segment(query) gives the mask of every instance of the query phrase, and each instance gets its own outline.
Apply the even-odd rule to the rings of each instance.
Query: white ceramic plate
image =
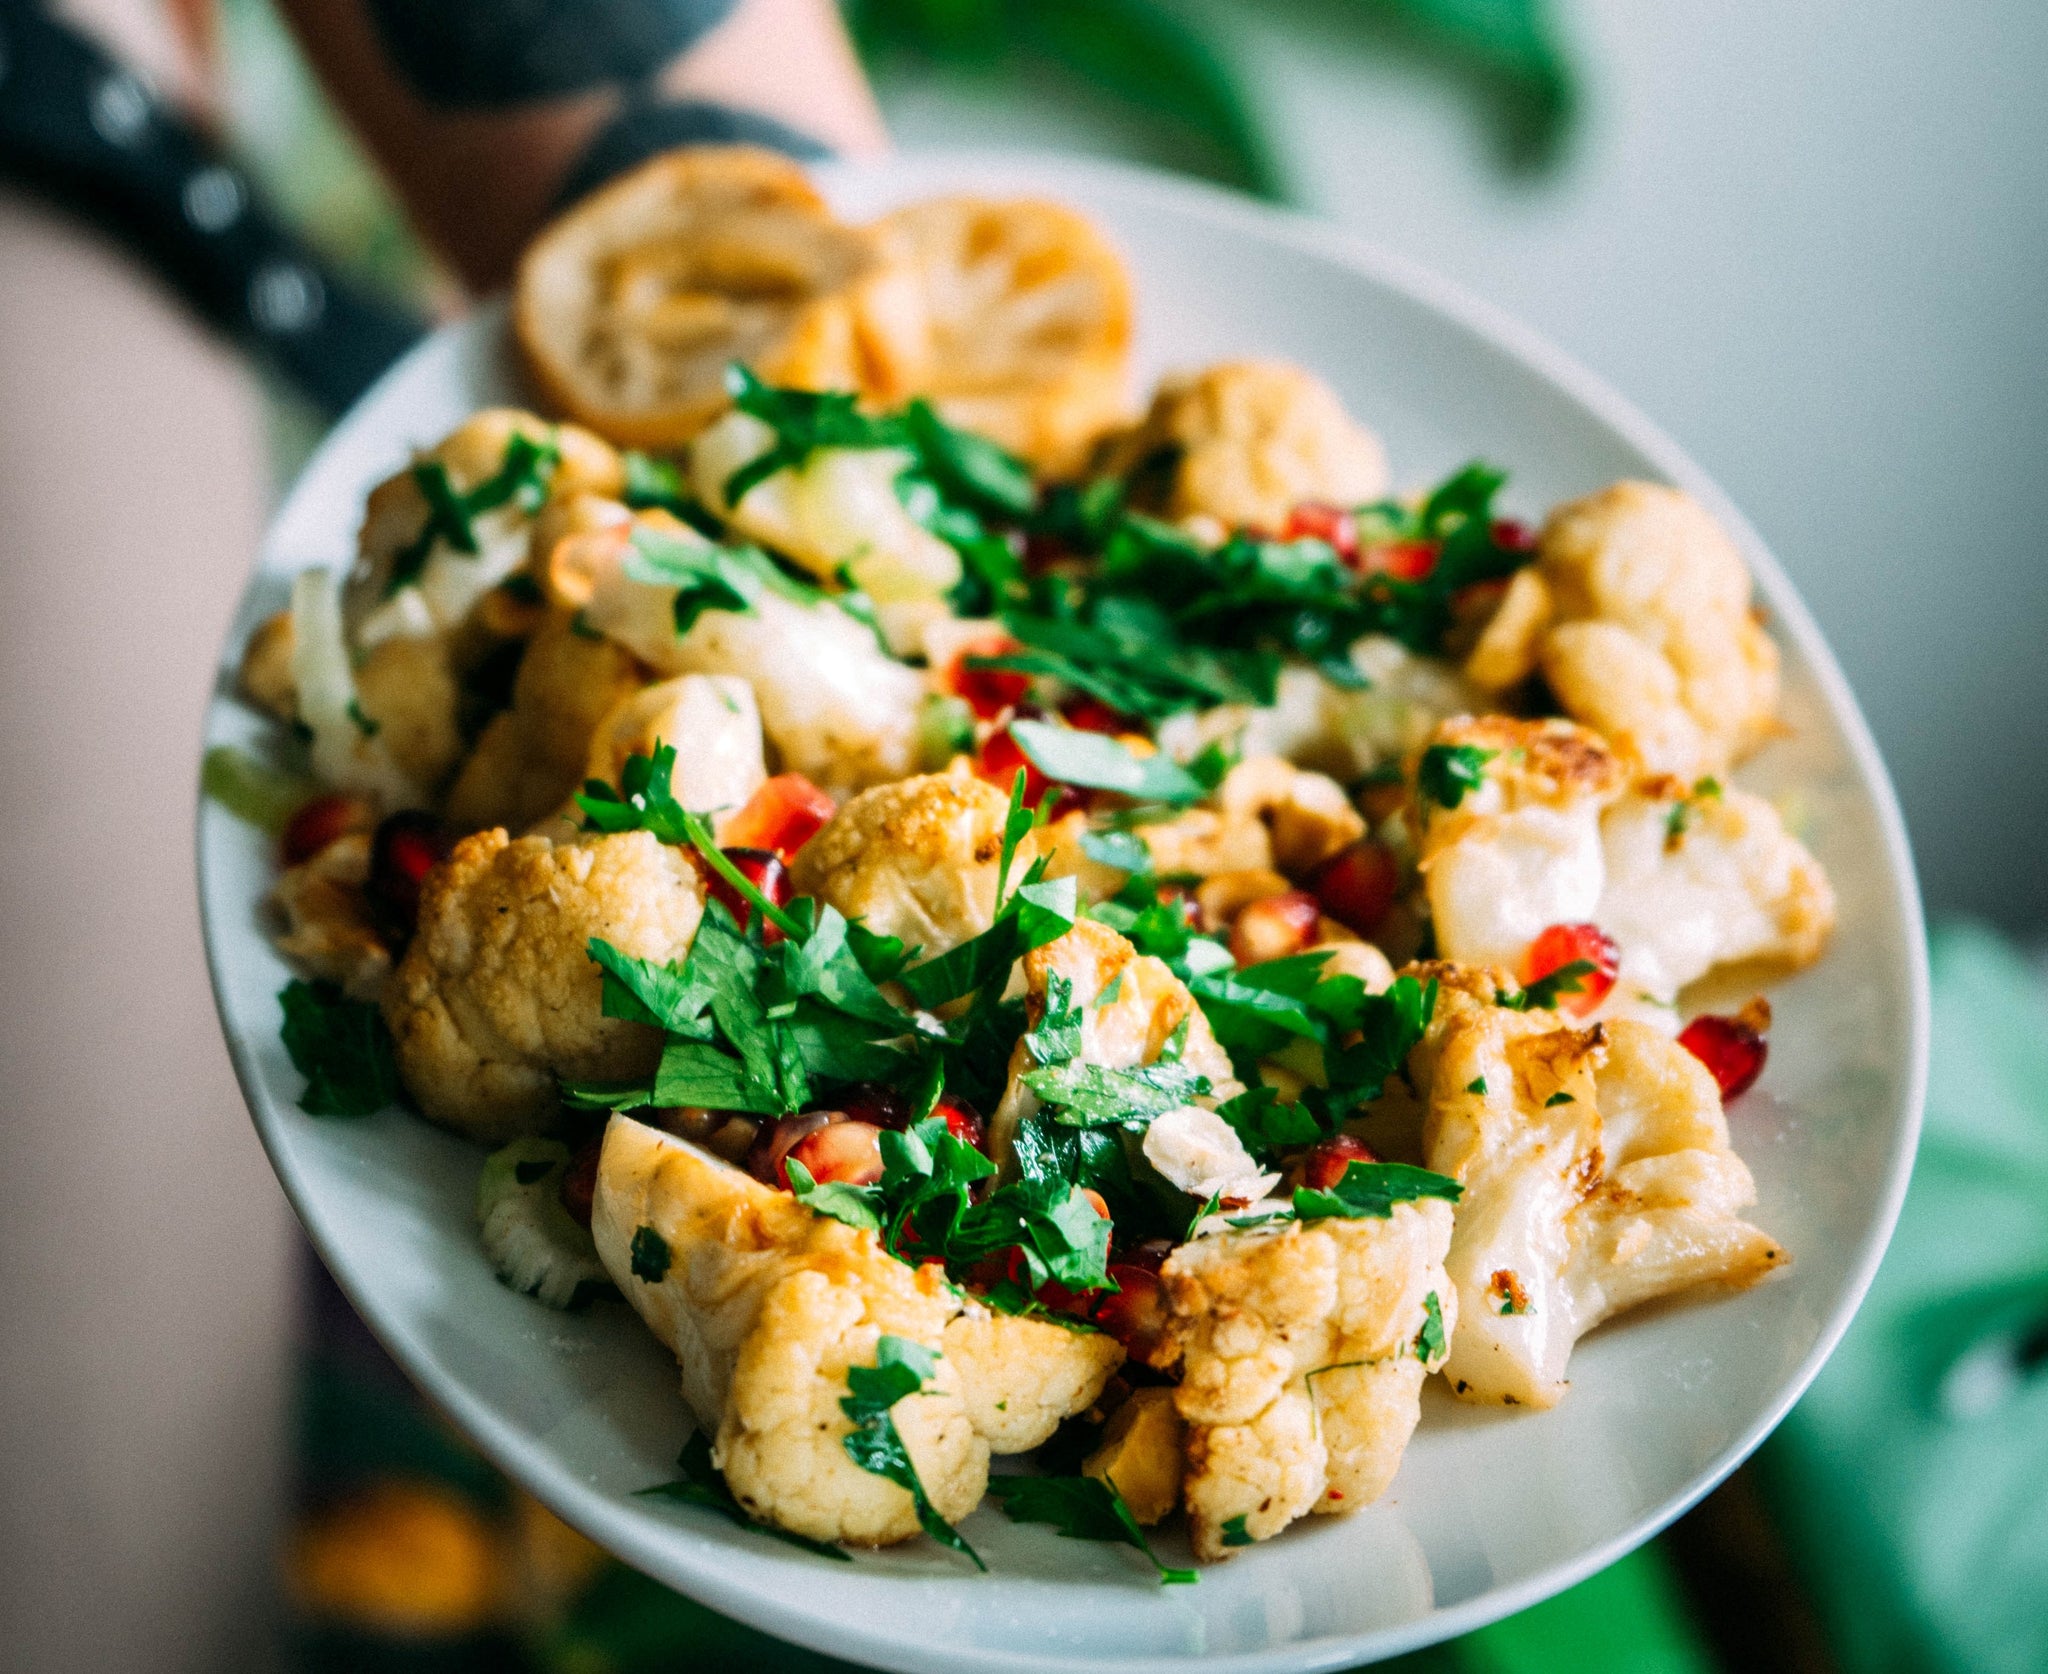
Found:
[[[1745,545],[1785,656],[1789,737],[1743,771],[1745,783],[1789,799],[1840,893],[1841,929],[1824,963],[1778,990],[1769,1074],[1730,1117],[1762,1195],[1754,1218],[1795,1252],[1792,1272],[1742,1297],[1652,1309],[1598,1332],[1576,1351],[1571,1395],[1553,1413],[1502,1415],[1431,1396],[1397,1482],[1381,1503],[1346,1520],[1313,1518],[1184,1587],[1160,1589],[1134,1555],[1011,1524],[991,1505],[964,1525],[993,1571],[980,1577],[928,1541],[840,1566],[790,1550],[693,1509],[633,1499],[632,1490],[666,1479],[687,1426],[671,1358],[621,1305],[563,1317],[496,1285],[473,1242],[471,1203],[480,1154],[408,1115],[316,1121],[295,1108],[301,1085],[279,1043],[277,993],[289,975],[260,933],[255,909],[272,873],[270,845],[215,805],[201,808],[199,854],[206,934],[225,1035],[262,1140],[315,1245],[395,1358],[496,1463],[578,1528],[654,1577],[766,1631],[852,1660],[907,1670],[1321,1670],[1347,1666],[1467,1631],[1592,1574],[1670,1521],[1755,1447],[1804,1389],[1847,1324],[1886,1243],[1909,1171],[1922,1098],[1927,1010],[1922,929],[1907,848],[1887,778],[1840,673],[1781,570],[1712,484],[1639,414],[1529,333],[1409,266],[1328,230],[1192,185],[1124,168],[1047,159],[926,157],[826,173],[828,192],[849,216],[946,189],[1053,194],[1097,217],[1127,254],[1140,290],[1139,375],[1249,352],[1291,357],[1319,370],[1386,440],[1401,484],[1420,485],[1476,455],[1512,468],[1507,506],[1523,516],[1626,475],[1663,478],[1705,499]],[[225,655],[208,743],[258,741],[265,728],[227,694],[243,636],[304,564],[348,564],[365,489],[479,406],[522,397],[500,308],[436,335],[391,372],[326,441],[275,521]]]

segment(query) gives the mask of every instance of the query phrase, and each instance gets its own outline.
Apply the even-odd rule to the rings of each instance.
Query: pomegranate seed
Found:
[[[1308,889],[1324,913],[1362,936],[1371,936],[1399,894],[1400,868],[1391,851],[1379,843],[1365,838],[1353,843],[1317,867],[1307,879]]]
[[[1094,1309],[1093,1322],[1123,1344],[1133,1357],[1143,1361],[1161,1341],[1169,1325],[1163,1280],[1157,1270],[1136,1263],[1111,1263],[1107,1271],[1119,1288],[1102,1296]]]
[[[978,1148],[982,1146],[984,1139],[984,1126],[981,1118],[966,1104],[952,1097],[942,1097],[932,1113],[941,1116],[953,1137]]]
[[[787,867],[777,855],[765,850],[729,847],[720,850],[724,857],[777,908],[784,906],[791,898],[792,888]],[[706,886],[709,897],[723,904],[743,930],[747,926],[754,906],[723,876],[707,869]],[[782,940],[783,932],[772,922],[765,926],[765,939],[771,942]]]
[[[816,1111],[763,1123],[744,1157],[744,1166],[749,1173],[766,1184],[789,1189],[785,1161],[791,1150],[810,1134],[844,1118],[836,1111]]]
[[[966,701],[980,719],[992,719],[1022,703],[1030,689],[1030,676],[1016,672],[968,667],[969,659],[1011,655],[1023,649],[1019,642],[1005,635],[995,635],[967,644],[957,653],[945,671],[946,688]]]
[[[1231,927],[1229,949],[1238,966],[1250,966],[1301,953],[1315,942],[1322,911],[1316,897],[1301,890],[1254,901],[1239,911]]]
[[[1435,568],[1440,550],[1439,543],[1431,541],[1398,541],[1380,543],[1361,550],[1358,566],[1367,574],[1381,574],[1400,581],[1419,582],[1428,578]]]
[[[867,1122],[848,1119],[829,1123],[801,1137],[787,1152],[779,1172],[787,1183],[787,1163],[790,1159],[801,1163],[819,1184],[836,1183],[866,1186],[882,1179],[883,1161],[879,1145],[881,1129]]]
[[[1105,1198],[1093,1188],[1081,1187],[1081,1192],[1101,1219],[1108,1220],[1112,1218],[1109,1206]]]
[[[1714,1075],[1724,1101],[1735,1098],[1755,1083],[1766,1063],[1769,1044],[1755,1028],[1737,1018],[1709,1014],[1695,1018],[1678,1036],[1678,1041]]]
[[[910,1110],[901,1090],[881,1083],[861,1083],[847,1089],[838,1099],[838,1107],[846,1116],[884,1129],[901,1130],[909,1125]]]
[[[1491,534],[1495,546],[1515,553],[1534,550],[1536,533],[1527,524],[1515,519],[1497,519],[1492,523]]]
[[[1017,770],[1021,767],[1026,773],[1025,801],[1035,808],[1052,784],[1039,769],[1028,761],[1006,726],[991,735],[980,749],[976,769],[977,775],[1007,791],[1014,781]]]
[[[1282,540],[1309,538],[1320,540],[1331,546],[1347,564],[1356,560],[1358,549],[1356,521],[1352,513],[1338,506],[1321,502],[1303,502],[1294,507],[1281,531]]]
[[[374,821],[373,811],[368,803],[359,798],[342,794],[323,794],[309,799],[293,813],[282,834],[281,847],[283,863],[287,866],[298,865],[314,857],[338,838],[370,827]]]
[[[802,775],[788,772],[766,780],[722,828],[722,840],[733,847],[771,852],[788,862],[837,811],[834,799]]]
[[[1619,963],[1619,951],[1613,940],[1593,924],[1557,925],[1548,926],[1531,944],[1524,961],[1524,981],[1531,984],[1579,960],[1592,964],[1592,972],[1579,974],[1579,991],[1560,993],[1555,1002],[1557,1011],[1582,1017],[1599,1005],[1613,988]]]
[[[451,845],[438,820],[423,812],[407,810],[389,816],[377,826],[373,839],[366,891],[373,910],[385,927],[401,937],[409,937],[417,921],[422,883],[433,869],[445,858]]]
[[[1342,1133],[1316,1143],[1307,1153],[1302,1164],[1304,1186],[1314,1190],[1327,1191],[1337,1186],[1352,1163],[1372,1163],[1378,1160],[1375,1153],[1362,1141]]]
[[[1078,730],[1115,736],[1135,730],[1135,722],[1092,697],[1082,696],[1070,700],[1062,706],[1061,712],[1068,725]]]
[[[591,1225],[602,1143],[600,1135],[594,1136],[574,1151],[558,1185],[558,1195],[565,1210],[581,1225],[587,1228]]]

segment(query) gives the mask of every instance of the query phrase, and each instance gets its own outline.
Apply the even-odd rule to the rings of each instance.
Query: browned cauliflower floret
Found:
[[[1136,827],[1159,874],[1203,877],[1276,868],[1299,877],[1364,834],[1364,823],[1338,783],[1324,775],[1300,769],[1278,756],[1248,757],[1229,769],[1208,806],[1190,809],[1172,819]]]
[[[1280,531],[1296,504],[1313,501],[1350,506],[1381,498],[1388,486],[1385,452],[1377,437],[1350,418],[1329,386],[1299,367],[1276,361],[1239,361],[1163,380],[1144,421],[1109,447],[1107,466],[1118,475],[1135,475],[1143,498],[1170,517],[1213,516],[1227,527]]]
[[[1497,689],[1538,666],[1567,713],[1605,733],[1650,769],[1687,778],[1722,772],[1770,737],[1779,690],[1778,653],[1752,612],[1750,577],[1740,551],[1707,511],[1683,492],[1662,485],[1625,481],[1555,510],[1540,537],[1537,569],[1542,585],[1517,583],[1467,669],[1472,678]]]
[[[992,924],[1007,798],[993,786],[973,776],[962,764],[954,771],[905,779],[865,791],[849,800],[797,855],[792,878],[797,891],[820,899],[879,935],[893,935],[931,959],[988,929]]]
[[[1183,1369],[1174,1404],[1187,1426],[1184,1496],[1196,1557],[1209,1562],[1228,1556],[1232,1547],[1268,1538],[1308,1511],[1343,1513],[1372,1502],[1391,1482],[1418,1418],[1421,1385],[1456,1326],[1458,1301],[1443,1269],[1453,1221],[1449,1204],[1435,1199],[1398,1204],[1387,1219],[1329,1219],[1272,1229],[1218,1231],[1179,1248],[1162,1273]]]
[[[703,910],[698,873],[683,853],[642,831],[560,846],[539,837],[510,841],[497,829],[466,838],[426,880],[415,936],[383,999],[405,1085],[428,1117],[491,1144],[540,1128],[557,1107],[557,1077],[618,1082],[651,1073],[662,1046],[658,1030],[602,1016],[600,971],[588,956],[587,941],[599,936],[627,955],[668,963],[685,957]]]
[[[1606,810],[1602,818],[1604,878],[1597,920],[1619,947],[1622,984],[1662,1002],[1716,966],[1747,960],[1772,960],[1796,969],[1819,958],[1835,921],[1834,895],[1826,874],[1805,847],[1787,831],[1775,807],[1757,796],[1707,781],[1690,789],[1678,781],[1644,781]]]
[[[977,1307],[956,1317],[945,1329],[942,1350],[960,1373],[962,1397],[973,1425],[997,1454],[1017,1454],[1043,1444],[1066,1418],[1087,1409],[1125,1358],[1117,1339],[1100,1332],[1077,1330],[1050,1321],[987,1312]]]
[[[1427,1165],[1464,1183],[1446,1267],[1459,1295],[1460,1322],[1445,1370],[1455,1394],[1473,1402],[1551,1407],[1564,1396],[1567,1359],[1576,1340],[1603,1320],[1641,1302],[1701,1283],[1750,1285],[1786,1260],[1782,1247],[1738,1216],[1755,1197],[1750,1173],[1731,1149],[1714,1079],[1689,1053],[1652,1026],[1625,1020],[1573,1030],[1550,1014],[1481,1005],[1460,1008],[1443,1029],[1433,1066],[1424,1146]]]
[[[297,696],[294,672],[295,638],[292,612],[286,608],[265,619],[254,628],[245,648],[237,682],[241,695],[264,711],[289,724],[297,719]]]
[[[431,794],[445,782],[464,754],[464,741],[458,720],[460,687],[445,644],[437,639],[398,638],[376,645],[354,669],[361,714],[383,742],[396,766],[415,784]]]
[[[918,1342],[939,1354],[932,1392],[903,1400],[892,1412],[927,1494],[942,1516],[955,1521],[974,1510],[985,1488],[990,1453],[1038,1445],[1060,1421],[1092,1403],[1122,1358],[1113,1340],[1020,1318],[991,1315],[947,1283],[936,1265],[910,1266],[885,1254],[874,1234],[819,1215],[702,1150],[628,1118],[616,1116],[607,1128],[593,1212],[593,1232],[600,1257],[631,1304],[678,1357],[685,1397],[735,1495],[753,1515],[818,1539],[880,1544],[914,1537],[920,1529],[909,1493],[853,1464],[842,1444],[851,1427],[840,1408],[849,1368],[873,1364],[883,1334]]]
[[[1420,859],[1439,947],[1448,960],[1518,969],[1529,943],[1548,926],[1594,921],[1603,879],[1600,815],[1626,786],[1627,770],[1596,733],[1564,721],[1522,721],[1503,716],[1451,719],[1436,730],[1433,746],[1478,754],[1461,757],[1481,775],[1478,785],[1458,789],[1455,807],[1425,793],[1419,802]]]
[[[632,654],[616,642],[583,632],[568,613],[559,613],[535,634],[519,664],[510,707],[490,720],[450,789],[445,816],[457,829],[474,830],[499,825],[522,830],[559,808],[579,786],[599,722],[646,683],[645,673]]]
[[[1134,1389],[1110,1417],[1096,1448],[1083,1463],[1083,1473],[1111,1483],[1122,1496],[1138,1523],[1148,1526],[1158,1523],[1179,1507],[1185,1467],[1186,1427],[1180,1417],[1172,1387],[1148,1386]]]
[[[370,865],[371,837],[358,831],[335,839],[306,861],[282,871],[269,897],[284,918],[286,929],[275,942],[280,952],[315,976],[335,982],[355,999],[377,999],[392,966],[391,954],[370,913],[364,892]]]
[[[453,632],[478,601],[529,561],[529,539],[537,509],[529,495],[507,492],[497,505],[474,512],[467,520],[472,551],[460,548],[443,533],[428,544],[409,580],[392,581],[400,553],[414,551],[433,515],[420,479],[421,467],[440,467],[456,494],[472,495],[517,459],[511,451],[514,440],[554,449],[557,457],[542,479],[550,500],[590,493],[617,495],[624,485],[620,457],[598,437],[573,425],[553,425],[528,412],[491,408],[473,415],[433,449],[370,491],[359,539],[359,556],[346,585],[345,608],[351,644],[366,648],[393,637],[422,637]]]

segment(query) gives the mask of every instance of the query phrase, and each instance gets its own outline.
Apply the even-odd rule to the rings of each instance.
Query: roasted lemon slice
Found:
[[[876,225],[897,271],[861,298],[864,386],[875,399],[892,404],[913,395],[928,395],[950,422],[991,437],[1049,472],[1076,466],[1096,437],[1125,418],[1132,307],[1129,281],[1120,257],[1089,220],[1053,202],[956,197],[930,200],[896,211]]]
[[[860,289],[882,272],[877,235],[836,223],[796,163],[750,146],[683,150],[657,157],[589,198],[544,230],[523,258],[515,285],[515,328],[526,359],[546,394],[568,414],[616,442],[670,447],[687,441],[729,404],[722,376],[729,362],[741,361],[770,383],[845,389],[856,385],[854,303]]]

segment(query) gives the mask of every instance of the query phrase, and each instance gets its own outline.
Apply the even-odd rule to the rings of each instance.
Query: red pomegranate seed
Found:
[[[1372,1163],[1378,1160],[1375,1153],[1364,1142],[1342,1133],[1316,1143],[1303,1159],[1303,1184],[1310,1189],[1328,1191],[1336,1186],[1352,1163]]]
[[[373,840],[366,892],[373,909],[386,928],[403,937],[409,937],[417,921],[422,883],[435,866],[446,857],[451,844],[439,822],[424,812],[409,810],[390,815],[377,827]]]
[[[1735,1098],[1755,1083],[1767,1062],[1768,1043],[1758,1031],[1738,1018],[1709,1014],[1695,1018],[1678,1036],[1678,1041],[1714,1075],[1724,1101]]]
[[[1029,762],[1007,726],[990,735],[979,752],[976,770],[979,776],[1007,791],[1013,783],[1020,766],[1026,773],[1025,798],[1027,803],[1035,808],[1050,786],[1050,782],[1040,770]]]
[[[1157,1269],[1133,1263],[1113,1262],[1107,1270],[1119,1289],[1101,1296],[1093,1312],[1094,1324],[1118,1339],[1136,1359],[1144,1361],[1165,1336],[1169,1321],[1163,1281]]]
[[[1353,843],[1315,869],[1306,881],[1322,912],[1362,936],[1369,936],[1376,930],[1399,894],[1400,868],[1390,849],[1368,838]]]
[[[1524,961],[1524,982],[1532,984],[1572,963],[1582,961],[1594,966],[1592,972],[1579,974],[1579,989],[1558,994],[1555,1009],[1573,1016],[1584,1016],[1598,1006],[1613,988],[1619,963],[1619,951],[1613,940],[1593,924],[1559,924],[1546,927],[1531,944]]]
[[[1497,519],[1492,524],[1491,533],[1494,544],[1501,549],[1516,552],[1525,552],[1533,550],[1535,543],[1535,533],[1531,527],[1517,519]]]
[[[1112,1218],[1109,1206],[1105,1198],[1096,1190],[1086,1187],[1080,1187],[1081,1193],[1085,1197],[1101,1219],[1108,1220]]]
[[[1321,908],[1315,896],[1299,890],[1252,902],[1239,911],[1231,927],[1229,949],[1239,967],[1260,964],[1305,951],[1314,942],[1321,917]]]
[[[836,812],[835,800],[801,774],[787,773],[768,778],[722,828],[722,840],[733,848],[768,851],[788,862]]]
[[[801,1137],[787,1152],[779,1172],[786,1184],[788,1160],[802,1163],[818,1184],[835,1183],[864,1186],[882,1179],[883,1161],[879,1145],[881,1129],[864,1121],[846,1120],[829,1123]]]
[[[784,907],[791,897],[792,888],[787,867],[775,853],[757,849],[728,847],[720,850],[724,857],[775,907]],[[706,886],[709,897],[723,904],[742,928],[746,928],[754,907],[723,875],[706,868]],[[765,926],[764,937],[769,942],[781,940],[784,933],[772,922]]]
[[[558,1185],[558,1195],[564,1208],[578,1223],[587,1228],[591,1225],[602,1144],[601,1136],[594,1136],[574,1151]]]
[[[369,804],[360,798],[337,793],[316,796],[304,803],[293,813],[282,834],[280,847],[285,866],[297,865],[314,857],[339,837],[371,827],[375,816]]]
[[[908,1126],[910,1113],[907,1101],[899,1089],[880,1083],[862,1083],[851,1087],[837,1097],[838,1108],[849,1118],[869,1123],[879,1128],[900,1130]]]
[[[984,1125],[981,1118],[966,1104],[952,1097],[942,1097],[932,1113],[943,1118],[952,1137],[979,1148],[984,1140]]]
[[[1068,725],[1078,730],[1111,735],[1117,735],[1135,730],[1132,720],[1092,697],[1082,696],[1070,700],[1062,706],[1061,712]]]
[[[815,1111],[763,1123],[745,1156],[744,1166],[754,1177],[770,1185],[788,1189],[785,1161],[792,1148],[812,1133],[844,1119],[838,1111]]]
[[[980,719],[992,719],[1023,702],[1030,689],[1030,676],[1017,672],[970,667],[970,659],[1008,656],[1024,649],[1020,643],[1006,635],[991,635],[962,647],[945,670],[946,688],[966,701]]]
[[[1320,540],[1331,546],[1346,563],[1354,562],[1358,551],[1356,520],[1351,512],[1341,507],[1321,502],[1303,502],[1294,507],[1281,531],[1282,540],[1309,538]]]
[[[1440,550],[1439,543],[1432,541],[1397,541],[1379,543],[1361,550],[1358,565],[1365,573],[1384,575],[1396,580],[1414,582],[1425,580],[1434,571]]]

